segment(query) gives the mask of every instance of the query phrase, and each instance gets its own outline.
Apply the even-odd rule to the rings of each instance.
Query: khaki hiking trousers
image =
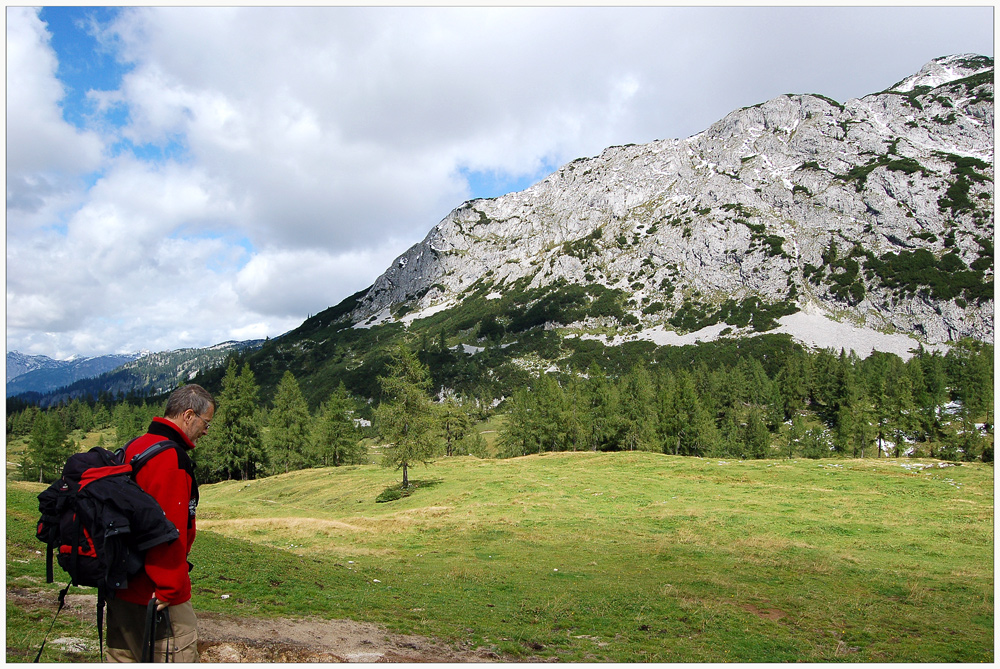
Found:
[[[106,658],[108,662],[139,662],[142,656],[142,646],[147,607],[115,599],[107,601]],[[153,662],[195,663],[199,661],[197,646],[197,619],[190,601],[183,604],[168,607],[169,623],[165,620],[157,626]]]

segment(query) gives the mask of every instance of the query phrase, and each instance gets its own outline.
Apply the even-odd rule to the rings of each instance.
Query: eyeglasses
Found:
[[[204,419],[200,414],[194,413],[194,415],[204,423],[206,432],[209,429],[211,425],[211,421],[209,420]]]

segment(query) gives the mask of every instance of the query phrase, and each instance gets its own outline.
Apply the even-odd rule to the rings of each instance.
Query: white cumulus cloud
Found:
[[[992,56],[992,9],[928,7],[551,7],[126,7],[93,28],[100,44],[123,68],[119,86],[93,86],[85,98],[95,104],[78,126],[66,121],[66,90],[52,37],[39,9],[7,7],[7,347],[55,356],[210,345],[222,340],[279,335],[373,282],[391,261],[472,194],[469,174],[485,175],[501,183],[528,182],[575,158],[596,155],[607,146],[694,135],[730,111],[788,92],[819,92],[842,100],[886,88],[941,54],[976,51]]]

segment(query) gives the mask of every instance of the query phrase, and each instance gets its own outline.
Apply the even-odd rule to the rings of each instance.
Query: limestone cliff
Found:
[[[642,326],[685,330],[680,313],[711,311],[727,300],[782,305],[785,314],[808,307],[873,330],[904,333],[934,345],[967,336],[993,342],[993,59],[966,54],[935,59],[918,73],[884,91],[841,103],[817,94],[788,95],[733,112],[693,137],[609,148],[596,157],[574,160],[529,189],[494,199],[468,201],[450,213],[420,242],[402,254],[360,299],[350,318],[359,324],[385,318],[402,303],[417,311],[459,304],[472,285],[488,282],[498,293],[520,280],[536,288],[559,280],[622,289],[632,297],[627,307]]]

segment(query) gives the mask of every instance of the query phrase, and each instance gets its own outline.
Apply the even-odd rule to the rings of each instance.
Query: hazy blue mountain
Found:
[[[139,354],[116,354],[66,360],[57,360],[44,356],[31,356],[14,351],[7,353],[6,360],[7,367],[6,388],[6,397],[26,392],[37,392],[44,393],[73,383],[78,380],[98,376],[136,359]]]
[[[192,348],[152,353],[115,356],[111,355],[72,361],[54,361],[43,356],[25,356],[16,352],[8,354],[8,370],[13,359],[17,365],[36,365],[37,368],[7,381],[7,397],[31,393],[32,399],[45,405],[78,397],[97,397],[103,393],[114,395],[134,393],[141,395],[154,395],[168,392],[182,382],[188,381],[200,373],[224,363],[231,353],[259,348],[263,340],[231,341],[204,348]]]

